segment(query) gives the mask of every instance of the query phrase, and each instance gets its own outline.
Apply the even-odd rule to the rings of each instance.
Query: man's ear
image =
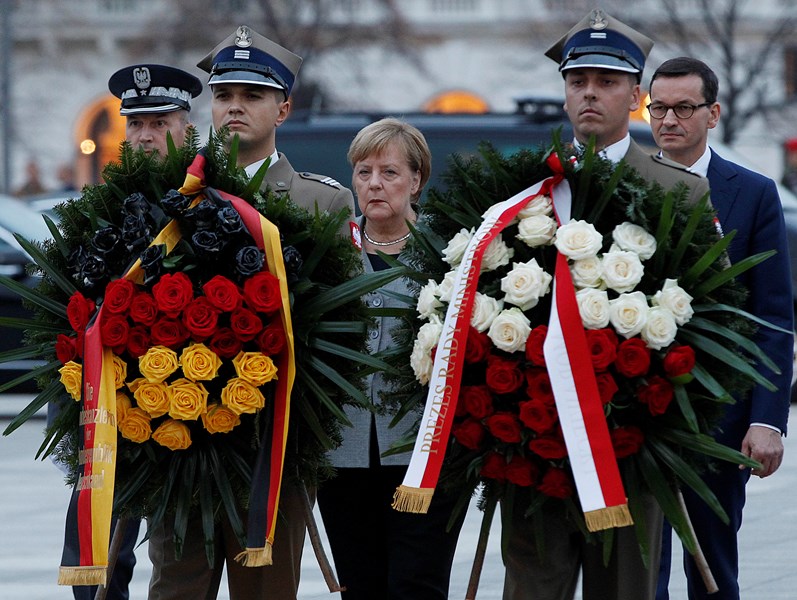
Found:
[[[290,97],[284,101],[280,103],[278,116],[275,122],[275,126],[278,127],[286,120],[290,112],[291,104]]]

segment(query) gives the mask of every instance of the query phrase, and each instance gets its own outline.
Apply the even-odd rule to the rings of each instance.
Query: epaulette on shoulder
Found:
[[[694,176],[701,177],[699,174],[695,173],[685,166],[681,164],[664,157],[658,155],[658,154],[654,154],[650,156],[654,161],[666,166],[676,169],[684,173]]]
[[[342,187],[340,183],[335,179],[330,177],[309,172],[302,172],[297,174],[304,179],[318,182],[327,185],[336,189],[340,189]]]

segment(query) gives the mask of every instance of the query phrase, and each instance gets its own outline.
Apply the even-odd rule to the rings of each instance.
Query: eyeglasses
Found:
[[[697,105],[685,104],[680,104],[673,106],[662,104],[648,104],[647,108],[651,117],[655,119],[663,119],[671,108],[672,109],[676,117],[682,119],[688,119],[692,117],[696,109],[703,107],[707,107],[713,104],[712,102],[705,102]]]

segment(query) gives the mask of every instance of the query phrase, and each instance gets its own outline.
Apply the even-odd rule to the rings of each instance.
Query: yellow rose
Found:
[[[169,416],[176,419],[189,420],[196,420],[206,411],[207,405],[208,392],[201,383],[196,383],[184,378],[180,378],[175,381],[169,386],[171,398],[169,412]]]
[[[126,413],[132,406],[132,402],[127,394],[117,389],[116,396],[116,402],[117,422],[120,423],[125,417]]]
[[[201,415],[202,421],[205,428],[209,433],[228,433],[235,427],[240,424],[240,419],[238,415],[227,407],[217,404],[209,405],[207,412]]]
[[[221,358],[203,343],[195,343],[184,349],[181,354],[180,358],[183,374],[189,379],[193,381],[204,380],[212,380],[217,376],[218,371],[222,364]]]
[[[115,387],[118,390],[124,386],[127,375],[127,363],[120,357],[113,354],[114,383]]]
[[[82,383],[82,365],[73,361],[69,361],[62,366],[59,370],[60,376],[60,380],[66,390],[72,397],[75,401],[80,401],[81,397]]]
[[[233,360],[233,364],[239,377],[256,386],[260,386],[276,378],[277,367],[269,356],[259,352],[240,352]]]
[[[226,406],[236,414],[254,413],[265,405],[265,398],[258,388],[240,378],[232,378],[227,384],[221,393],[222,404]]]
[[[157,428],[152,434],[152,439],[161,445],[171,450],[180,450],[188,448],[191,444],[191,438],[189,429],[183,422],[172,419],[168,419],[161,424]]]
[[[123,437],[136,443],[142,443],[148,440],[152,436],[151,427],[151,416],[139,407],[131,407],[126,410],[124,415],[119,422],[119,431]]]
[[[152,383],[143,378],[139,378],[128,384],[128,388],[132,391],[137,404],[154,418],[164,415],[169,411],[171,399],[171,391],[169,387],[162,383]]]
[[[146,353],[139,358],[139,368],[142,374],[149,382],[156,383],[163,382],[166,378],[177,370],[178,366],[178,360],[176,352],[164,346],[155,346],[148,349]]]

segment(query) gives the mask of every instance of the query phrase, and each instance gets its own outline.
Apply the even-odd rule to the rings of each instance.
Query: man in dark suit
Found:
[[[791,332],[793,328],[793,307],[789,259],[783,214],[776,186],[772,180],[720,157],[707,145],[708,131],[716,126],[720,117],[720,105],[717,101],[718,81],[713,71],[703,61],[682,57],[664,62],[652,76],[650,110],[652,132],[664,156],[687,166],[694,172],[708,177],[712,203],[717,210],[720,226],[726,232],[737,231],[728,250],[733,264],[748,256],[775,248],[778,254],[743,275],[742,280],[750,292],[746,308],[751,313]],[[776,374],[762,366],[759,371],[779,388],[775,393],[758,386],[727,409],[715,436],[717,440],[759,461],[763,466],[752,473],[765,478],[777,470],[783,457],[782,435],[786,433],[792,372],[793,338],[791,334],[760,327],[755,340],[782,371]],[[739,598],[737,533],[741,524],[746,484],[751,474],[749,469],[727,463],[722,463],[704,477],[730,517],[730,525],[725,525],[704,502],[688,490],[684,491],[687,508],[708,563],[719,589],[719,593],[708,596],[693,559],[686,553],[684,562],[690,599],[706,598],[726,600]],[[669,541],[671,534],[667,531],[657,600],[666,600],[669,575]]]
[[[565,109],[573,125],[576,146],[585,146],[593,138],[601,155],[615,163],[624,160],[645,178],[659,183],[667,191],[682,182],[688,186],[690,202],[697,202],[708,193],[707,182],[667,159],[646,154],[629,136],[629,115],[640,105],[640,80],[646,58],[653,45],[653,41],[600,10],[594,10],[568,32],[546,52],[546,56],[557,62],[564,78],[566,98]],[[506,573],[503,600],[565,600],[573,597],[581,573],[584,600],[652,600],[655,595],[659,564],[658,548],[661,544],[662,512],[652,495],[642,498],[645,525],[650,553],[647,566],[643,561],[634,527],[614,528],[614,543],[607,565],[600,546],[586,543],[580,530],[568,519],[545,516],[545,552],[537,553],[534,525],[522,515],[523,503],[516,500],[513,514],[503,505],[504,519],[512,521],[510,527],[503,529]]]

